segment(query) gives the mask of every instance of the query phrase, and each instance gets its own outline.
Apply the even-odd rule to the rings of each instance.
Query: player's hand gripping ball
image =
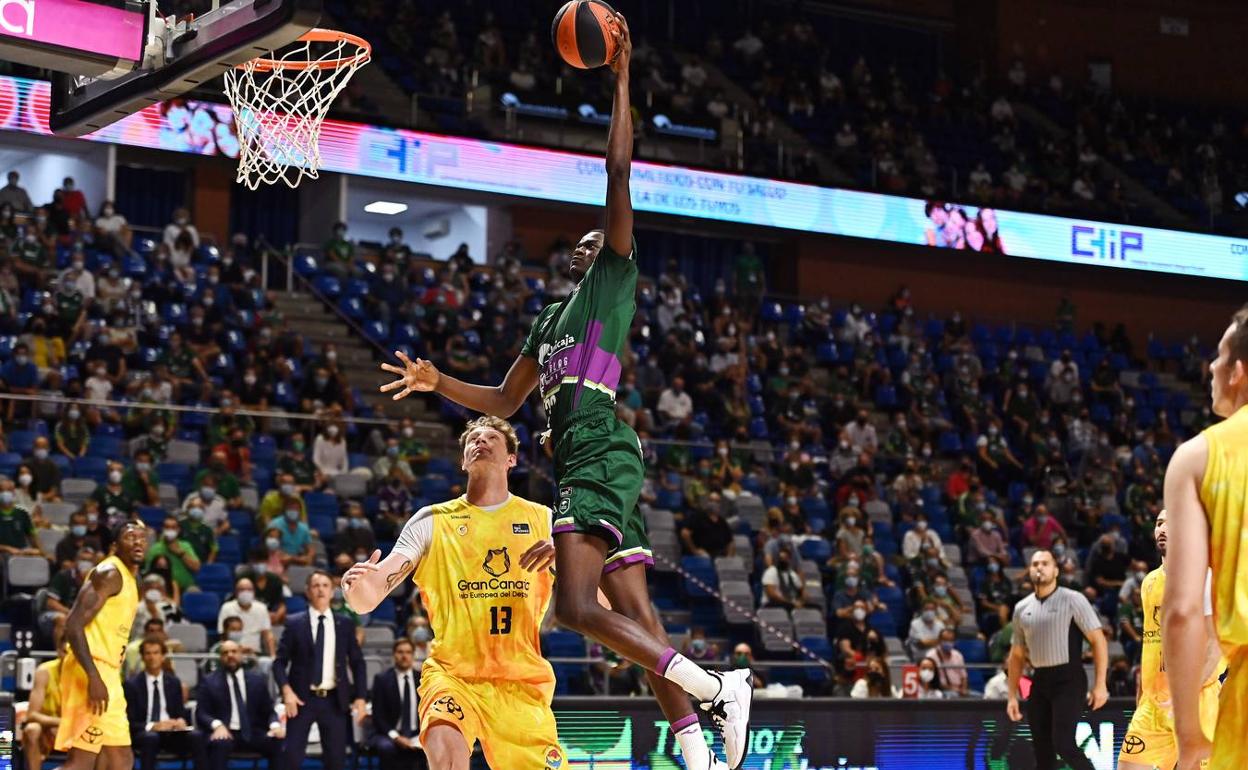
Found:
[[[618,45],[615,33],[618,23],[614,9],[602,0],[571,0],[562,6],[555,16],[552,25],[552,40],[561,58],[571,66],[582,69],[591,69],[602,66],[612,61],[618,53]]]

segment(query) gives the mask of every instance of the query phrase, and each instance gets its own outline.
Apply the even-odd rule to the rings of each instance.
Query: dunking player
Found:
[[[1141,680],[1136,709],[1124,739],[1118,762],[1118,770],[1151,770],[1155,767],[1171,770],[1178,760],[1169,682],[1162,658],[1161,609],[1167,578],[1167,513],[1163,509],[1157,517],[1153,535],[1163,563],[1146,576],[1140,588],[1144,614],[1144,633],[1141,663]],[[1211,627],[1202,669],[1200,707],[1202,727],[1206,735],[1211,735],[1217,719],[1220,677],[1226,666]],[[1204,598],[1206,623],[1212,627],[1210,585],[1206,580]]]
[[[380,551],[348,570],[343,577],[345,599],[356,613],[370,613],[407,575],[414,573],[435,637],[419,678],[420,742],[433,770],[466,770],[474,742],[480,741],[488,763],[493,769],[560,767],[565,760],[551,707],[555,679],[552,667],[541,655],[539,629],[551,597],[553,547],[550,543],[551,511],[546,507],[508,494],[508,474],[516,464],[517,438],[513,427],[501,418],[486,416],[470,422],[461,437],[462,465],[469,478],[465,496],[421,509],[407,522],[390,555],[379,564]],[[401,724],[392,740],[409,749],[411,734]]]
[[[558,573],[556,609],[561,624],[597,641],[647,669],[649,682],[676,736],[689,770],[704,770],[713,764],[685,691],[697,698],[723,730],[728,765],[735,769],[745,760],[752,689],[750,670],[741,669],[724,674],[708,672],[674,651],[652,608],[643,565],[653,561],[637,501],[645,474],[637,434],[615,417],[615,392],[634,311],[638,270],[633,255],[633,217],[629,185],[633,139],[629,81],[630,42],[627,24],[621,15],[618,33],[619,56],[610,64],[617,77],[607,152],[606,227],[584,235],[571,256],[570,273],[577,286],[567,301],[546,307],[536,320],[522,351],[499,387],[470,385],[439,372],[431,363],[397,354],[405,366],[382,365],[402,378],[382,387],[383,391],[399,390],[396,400],[416,391],[434,392],[475,411],[503,417],[511,416],[539,384],[549,420],[560,497],[553,530]],[[606,610],[596,600],[599,584],[614,610]]]
[[[134,764],[126,706],[122,684],[121,667],[139,600],[135,576],[147,550],[146,530],[142,522],[125,522],[116,533],[112,554],[93,568],[87,576],[66,620],[65,633],[70,649],[63,662],[60,676],[61,724],[57,732],[55,749],[68,752],[66,770],[129,770]]]
[[[1248,661],[1248,520],[1245,516],[1245,494],[1248,489],[1248,385],[1248,309],[1237,311],[1218,344],[1217,356],[1211,365],[1212,411],[1225,419],[1179,447],[1170,461],[1165,480],[1165,507],[1169,515],[1167,580],[1163,605],[1164,656],[1172,695],[1180,769],[1198,768],[1207,757],[1210,770],[1241,770],[1248,765],[1248,674],[1243,670]],[[1224,682],[1212,744],[1201,725],[1201,687],[1208,633],[1202,588],[1211,567],[1213,625],[1222,650],[1229,662],[1229,674]]]

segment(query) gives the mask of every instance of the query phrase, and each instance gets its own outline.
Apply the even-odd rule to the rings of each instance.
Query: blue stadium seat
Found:
[[[158,506],[144,506],[137,506],[137,512],[141,520],[149,527],[158,531],[161,529],[166,513],[164,509]],[[202,559],[207,554],[198,554]]]
[[[196,583],[203,591],[223,595],[232,591],[234,583],[233,573],[229,566],[218,562],[202,564],[200,571],[196,576]],[[200,554],[201,560],[206,554]]]
[[[33,450],[34,442],[37,436],[33,431],[27,430],[21,430],[17,431],[11,431],[8,435],[8,445],[11,452],[24,456],[29,455]]]
[[[121,458],[125,453],[125,443],[122,439],[111,436],[93,436],[88,446],[87,456],[106,459]]]
[[[319,275],[311,281],[313,289],[323,296],[330,299],[335,299],[339,297],[341,293],[341,286],[340,282],[336,277],[329,275]]]
[[[825,637],[802,637],[799,642],[817,656],[828,663],[833,664],[836,657],[831,642]],[[816,688],[826,685],[832,679],[832,671],[824,666],[812,662],[804,670],[805,679],[808,683]]]
[[[339,511],[339,502],[337,496],[320,492],[306,492],[303,497],[309,517],[316,515],[336,517]]]
[[[830,542],[822,538],[816,539],[807,539],[803,541],[799,547],[799,552],[802,558],[814,561],[822,566],[832,556],[832,547]]]
[[[960,639],[955,642],[955,646],[964,656],[966,663],[970,664],[977,663],[983,663],[988,661],[988,652],[986,643],[982,640],[977,638],[971,639]]]
[[[23,461],[22,455],[15,452],[0,453],[0,474],[12,477],[16,474],[18,468]]]
[[[377,623],[394,624],[397,619],[397,612],[394,600],[390,598],[386,598],[378,605],[371,614],[371,619],[372,623]]]
[[[223,563],[229,565],[235,565],[239,563],[243,560],[243,555],[241,539],[238,535],[232,534],[219,535],[217,539],[218,551],[217,559],[219,563]]]
[[[750,435],[752,439],[767,439],[769,435],[768,427],[765,418],[761,417],[755,417],[750,420],[749,427]]]
[[[307,611],[308,605],[306,597],[299,594],[295,594],[285,599],[285,603],[287,610],[288,616]]]
[[[711,593],[698,585],[689,576],[695,577],[712,589],[718,588],[718,578],[711,559],[707,557],[691,556],[684,556],[681,561],[682,570],[689,575],[683,577],[682,585],[684,593],[688,597],[697,599],[712,597]]]
[[[182,598],[182,612],[189,621],[214,626],[217,622],[221,601],[217,594],[204,591],[185,593]]]
[[[104,458],[87,455],[83,457],[75,458],[72,462],[73,473],[76,477],[93,479],[98,482],[103,482],[107,474],[107,462]]]

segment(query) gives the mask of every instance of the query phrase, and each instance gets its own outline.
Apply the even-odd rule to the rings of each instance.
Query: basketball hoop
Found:
[[[371,45],[363,38],[344,32],[313,28],[301,37],[290,50],[278,57],[253,59],[225,73],[225,91],[233,108],[240,149],[237,182],[255,190],[262,184],[274,184],[280,180],[293,189],[305,178],[317,179],[321,165],[319,142],[321,127],[331,104],[357,70],[371,59]]]

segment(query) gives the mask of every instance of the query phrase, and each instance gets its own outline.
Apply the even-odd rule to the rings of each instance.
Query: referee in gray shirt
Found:
[[[1027,709],[1037,770],[1054,770],[1058,754],[1074,770],[1095,770],[1092,764],[1075,742],[1075,727],[1086,703],[1095,711],[1106,703],[1107,644],[1099,617],[1084,594],[1057,585],[1058,569],[1052,551],[1041,549],[1033,553],[1029,567],[1035,592],[1018,602],[1014,611],[1012,645],[1008,661],[1008,717],[1017,723],[1022,717],[1019,702],[1019,681],[1028,660],[1033,668],[1032,686]],[[1087,692],[1087,678],[1081,662],[1082,642],[1085,637],[1090,642],[1094,655],[1096,682],[1091,692]]]

